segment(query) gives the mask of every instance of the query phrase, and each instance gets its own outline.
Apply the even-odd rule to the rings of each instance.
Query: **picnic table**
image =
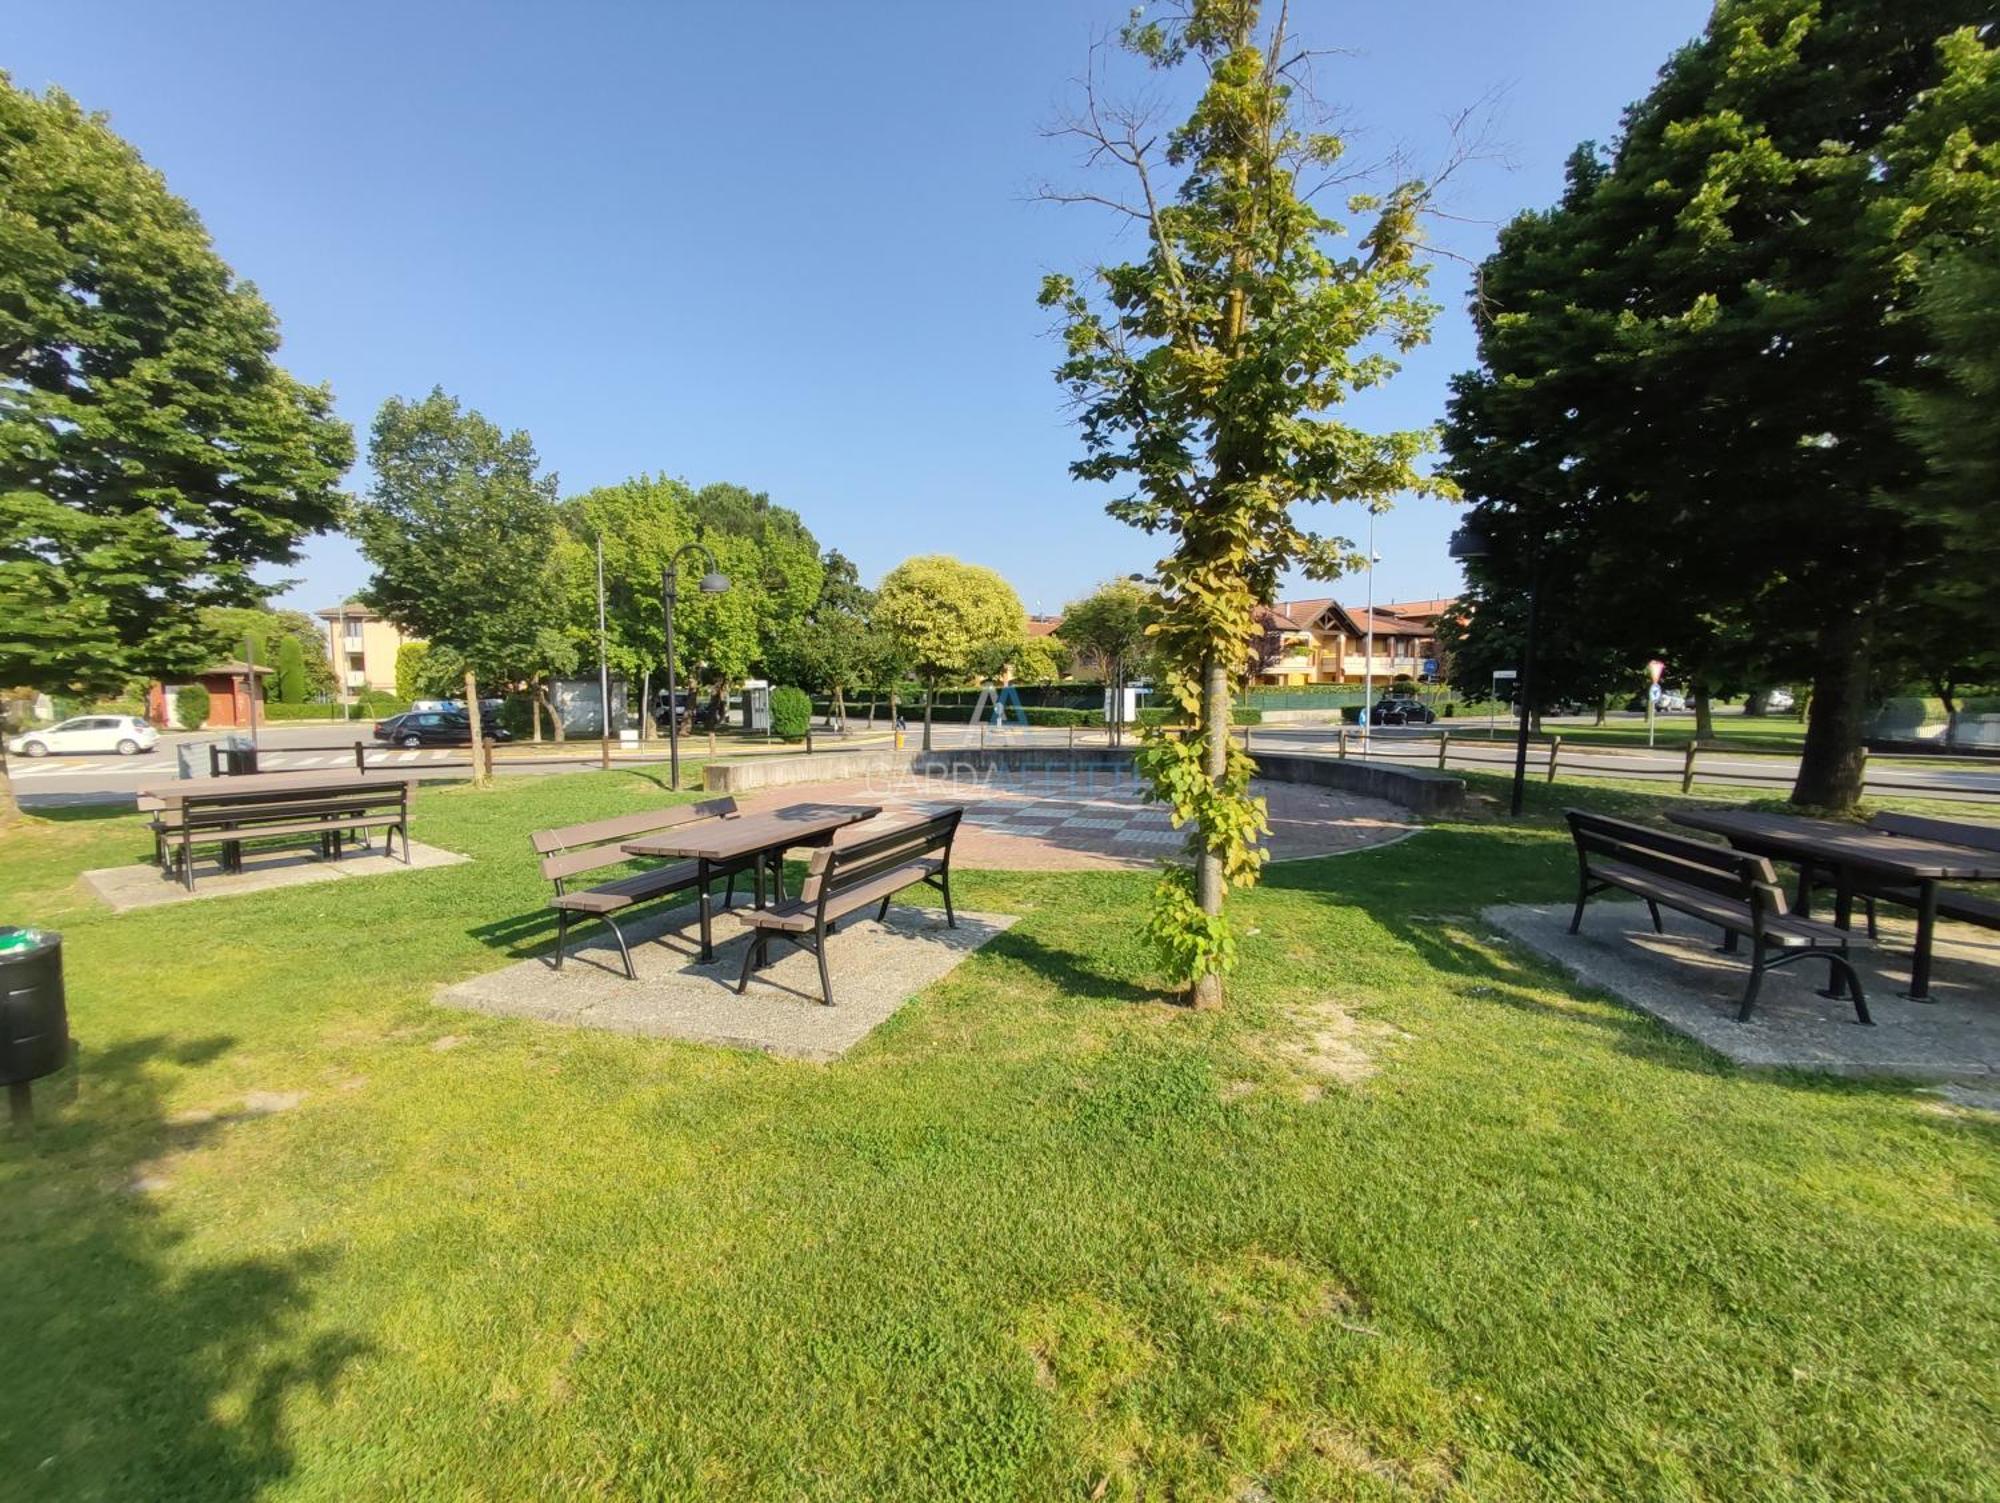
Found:
[[[1681,825],[1724,836],[1738,850],[1797,864],[1801,870],[1797,910],[1801,917],[1809,916],[1815,870],[1831,871],[1836,885],[1836,924],[1848,926],[1853,894],[1864,878],[1887,878],[1918,889],[1917,927],[1908,1000],[1930,1002],[1929,987],[1939,883],[1950,881],[2000,881],[2000,853],[1825,820],[1751,811],[1695,809],[1672,812],[1668,818]]]
[[[191,891],[195,885],[193,851],[195,844],[220,845],[223,870],[240,871],[243,840],[303,835],[316,838],[324,858],[338,857],[343,839],[378,827],[402,835],[405,863],[409,860],[408,822],[412,776],[370,777],[299,772],[179,779],[144,785],[137,790],[139,809],[154,813],[155,855],[166,873],[177,859],[183,882]]]
[[[706,892],[712,871],[740,867],[747,861],[761,861],[794,847],[829,846],[839,831],[880,814],[880,806],[814,802],[700,820],[623,842],[622,851],[635,857],[693,859],[699,863],[698,890]],[[705,904],[701,912],[701,959],[704,964],[714,961],[710,915]],[[783,898],[781,870],[777,897]]]

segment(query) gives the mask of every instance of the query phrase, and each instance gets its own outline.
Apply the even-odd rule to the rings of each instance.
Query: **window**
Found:
[[[351,618],[344,621],[343,628],[343,636],[345,641],[353,647],[359,647],[363,640],[363,632],[364,622]]]

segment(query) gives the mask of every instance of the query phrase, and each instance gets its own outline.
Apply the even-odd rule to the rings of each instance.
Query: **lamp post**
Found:
[[[713,551],[697,540],[684,545],[674,553],[663,570],[662,580],[667,680],[667,695],[669,703],[670,788],[677,791],[679,786],[677,681],[674,642],[674,616],[678,593],[678,572],[681,559],[691,552],[697,552],[707,560],[708,570],[700,579],[698,589],[703,594],[720,594],[730,589],[730,581],[719,571],[719,563]]]
[[[1522,650],[1516,677],[1518,719],[1514,776],[1510,805],[1511,816],[1519,817],[1523,811],[1530,718],[1534,697],[1535,641],[1540,559],[1540,547],[1537,541],[1531,552],[1531,571],[1526,603],[1526,616]],[[1475,518],[1454,532],[1448,544],[1449,556],[1461,561],[1487,558],[1492,551],[1488,535]]]
[[[1376,511],[1371,504],[1369,513],[1367,628],[1365,637],[1364,676],[1364,703],[1361,721],[1361,733],[1364,747],[1368,746],[1371,732],[1374,649],[1374,601],[1373,570],[1380,557],[1375,548],[1375,533]]]
[[[600,672],[600,739],[601,769],[608,771],[611,765],[610,742],[610,706],[608,688],[608,662],[606,640],[606,615],[602,540],[600,535],[596,541],[596,582]]]

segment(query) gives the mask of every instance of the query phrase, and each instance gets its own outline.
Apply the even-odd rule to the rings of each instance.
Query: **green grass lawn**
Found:
[[[0,843],[0,913],[63,928],[82,1081],[30,1140],[0,1147],[0,1496],[62,1499],[651,1497],[702,1499],[1963,1498],[2000,1496],[2000,1127],[1911,1089],[1743,1074],[1496,941],[1475,918],[1483,903],[1567,893],[1571,857],[1546,818],[1519,829],[1472,815],[1385,850],[1278,867],[1241,908],[1253,928],[1229,1009],[1199,1016],[1157,1003],[1137,934],[1149,882],[1131,874],[962,874],[962,905],[1025,916],[839,1064],[826,1066],[434,1010],[431,990],[548,942],[525,831],[659,801],[653,776],[589,773],[421,794],[418,838],[473,855],[465,866],[110,917],[81,896],[79,869],[137,859],[146,845],[132,817],[39,822]],[[1657,793],[1595,787],[1535,791],[1646,813]]]

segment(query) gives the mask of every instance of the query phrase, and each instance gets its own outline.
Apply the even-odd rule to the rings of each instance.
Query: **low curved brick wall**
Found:
[[[739,793],[758,788],[907,772],[927,776],[950,776],[955,769],[973,773],[992,771],[1029,774],[1092,771],[1129,772],[1133,748],[998,747],[947,749],[926,752],[883,748],[708,764],[703,772],[706,792]],[[1466,783],[1446,773],[1359,760],[1254,752],[1259,776],[1276,781],[1334,789],[1389,801],[1421,814],[1435,816],[1457,812],[1465,801]]]

